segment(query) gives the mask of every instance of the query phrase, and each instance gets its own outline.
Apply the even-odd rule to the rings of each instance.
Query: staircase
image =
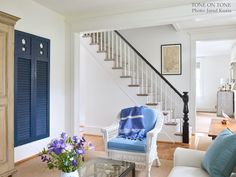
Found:
[[[146,105],[150,107],[154,107],[158,109],[162,110],[164,117],[164,127],[168,132],[168,129],[174,129],[174,136],[178,136],[182,138],[182,143],[189,143],[189,139],[188,106],[188,92],[184,92],[181,94],[169,81],[146,60],[118,31],[104,31],[100,32],[87,33],[83,34],[83,38],[90,38],[90,45],[98,45],[98,53],[105,53],[105,57],[104,61],[113,63],[112,70],[121,70],[120,79],[130,79],[130,84],[129,82],[128,87],[136,87],[138,91],[137,92],[137,97],[146,97]]]

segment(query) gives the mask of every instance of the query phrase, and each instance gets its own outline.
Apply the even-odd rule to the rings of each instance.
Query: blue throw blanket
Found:
[[[143,112],[144,108],[143,106],[139,107],[134,107],[128,108],[121,110],[120,116],[119,131],[119,137],[134,139],[143,139],[145,135],[144,120]]]

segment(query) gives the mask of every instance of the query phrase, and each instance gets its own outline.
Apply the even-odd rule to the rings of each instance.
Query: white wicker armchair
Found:
[[[146,169],[146,177],[150,177],[150,173],[152,164],[154,160],[156,161],[156,165],[160,167],[160,161],[158,157],[157,148],[157,138],[158,134],[161,130],[163,125],[163,115],[161,111],[157,111],[157,120],[155,125],[153,129],[148,132],[147,131],[146,142],[146,152],[135,152],[113,149],[109,149],[108,146],[108,141],[116,137],[117,137],[118,133],[119,122],[103,129],[102,130],[105,146],[105,151],[106,151],[109,158],[117,160],[121,160],[125,161],[134,162],[137,170],[141,170]],[[147,117],[143,117],[147,119],[149,118]]]

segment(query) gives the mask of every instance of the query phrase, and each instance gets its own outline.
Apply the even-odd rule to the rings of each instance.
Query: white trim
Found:
[[[180,32],[181,30],[181,28],[179,24],[177,23],[173,23],[172,25],[176,32]]]
[[[83,128],[84,132],[82,133],[92,135],[97,135],[102,136],[101,129],[102,131],[102,127],[97,126],[93,126],[85,125]]]
[[[71,65],[71,72],[73,73],[70,75],[74,77],[70,79],[72,79],[71,90],[73,94],[71,102],[72,102],[72,114],[73,114],[71,122],[71,133],[75,135],[80,135],[80,118],[79,120],[80,114],[80,91],[79,73],[80,59],[79,55],[80,53],[80,47],[79,49],[80,43],[80,35],[77,33],[71,33],[71,47],[72,45],[71,52],[72,57],[71,55],[72,60]]]

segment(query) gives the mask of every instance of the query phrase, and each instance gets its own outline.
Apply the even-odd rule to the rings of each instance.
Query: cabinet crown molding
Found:
[[[4,12],[0,11],[0,23],[6,24],[9,25],[14,26],[15,24],[20,18],[9,14]]]

